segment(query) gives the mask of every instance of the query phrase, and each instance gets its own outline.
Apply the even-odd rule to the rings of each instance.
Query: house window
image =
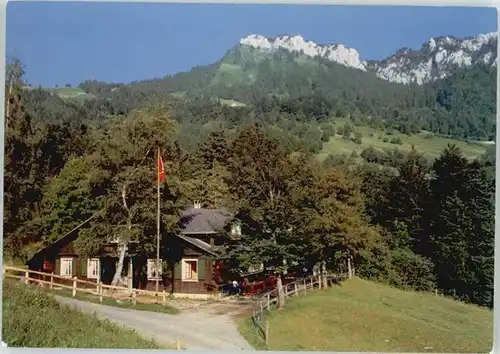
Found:
[[[87,278],[91,279],[95,279],[99,278],[99,273],[100,263],[98,258],[87,259]]]
[[[182,262],[182,281],[198,281],[198,260],[196,259],[183,259]]]
[[[43,265],[43,271],[49,273],[54,271],[54,266],[53,261],[52,261],[45,259],[44,258]]]
[[[67,276],[71,277],[73,273],[72,271],[72,267],[73,259],[71,258],[61,258],[60,261],[60,275],[63,276]]]
[[[156,259],[148,259],[147,262],[147,274],[148,280],[156,280],[156,279],[161,277],[162,273],[162,261],[160,258],[159,263],[159,267],[157,267],[157,263]]]
[[[241,236],[241,224],[237,222],[238,223],[234,223],[232,226],[231,232],[233,236]]]

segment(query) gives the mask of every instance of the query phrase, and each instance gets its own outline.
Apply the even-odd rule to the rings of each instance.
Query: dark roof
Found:
[[[180,222],[181,222],[181,235],[198,234],[211,234],[216,233],[223,229],[232,217],[231,213],[226,209],[205,209],[189,208],[181,214]],[[98,215],[96,212],[95,214],[57,240],[55,242],[40,249],[29,259],[28,263],[48,249],[54,247],[58,247],[61,243],[74,241],[78,237],[78,233],[76,231]],[[207,252],[213,253],[215,250],[203,241],[184,236],[182,238],[201,249]]]
[[[29,259],[27,263],[28,264],[30,264],[35,258],[39,256],[45,251],[51,248],[56,247],[60,245],[65,242],[69,242],[73,241],[77,238],[78,234],[76,232],[77,230],[86,224],[98,215],[98,213],[95,213],[90,217],[80,224],[75,227],[67,233],[55,241],[53,243],[43,247],[36,251]]]
[[[180,219],[181,229],[181,234],[212,234],[221,231],[232,217],[229,211],[225,209],[204,209],[190,208],[183,212]]]
[[[178,237],[184,240],[202,250],[213,255],[216,255],[214,249],[207,243],[202,240],[195,238],[189,237],[185,235],[178,235]]]

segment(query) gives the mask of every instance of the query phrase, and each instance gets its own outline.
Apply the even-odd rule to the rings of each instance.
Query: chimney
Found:
[[[193,205],[194,209],[201,209],[202,207],[201,202],[197,200],[195,201],[194,201]]]

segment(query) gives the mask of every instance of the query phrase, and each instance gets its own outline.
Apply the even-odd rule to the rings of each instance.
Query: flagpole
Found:
[[[157,255],[156,259],[157,263],[156,286],[156,292],[159,292],[159,280],[160,260],[159,262],[160,256],[160,174],[158,170],[157,175],[157,228]],[[160,160],[160,148],[158,148],[157,163],[157,165]]]

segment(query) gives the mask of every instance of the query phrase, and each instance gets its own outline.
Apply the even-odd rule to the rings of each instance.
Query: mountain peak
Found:
[[[497,32],[492,32],[471,37],[459,38],[451,36],[432,37],[424,44],[420,50],[411,50],[404,52],[398,51],[393,55],[375,64],[374,69],[379,77],[390,81],[408,84],[409,83],[415,83],[420,84],[444,77],[455,67],[467,67],[476,64],[496,66]]]
[[[241,45],[249,46],[256,49],[265,50],[274,50],[283,49],[291,52],[295,52],[312,57],[321,57],[346,66],[366,71],[366,62],[360,60],[359,53],[354,49],[348,48],[341,44],[327,45],[319,45],[313,41],[305,40],[301,35],[287,36],[289,35],[272,38],[265,37],[258,34],[253,34],[239,40]]]
[[[378,77],[386,80],[405,84],[414,83],[420,84],[444,77],[455,67],[461,67],[479,64],[495,66],[496,62],[497,32],[491,32],[472,37],[458,38],[451,36],[432,37],[419,50],[407,48],[401,48],[392,55],[381,61],[370,60],[369,62],[361,60],[359,52],[355,49],[346,47],[342,44],[321,45],[309,40],[304,39],[301,35],[288,35],[271,38],[257,34],[253,34],[241,39],[239,44],[261,50],[271,51],[280,49],[302,54],[311,57],[320,57],[345,66],[365,71],[374,71]]]

